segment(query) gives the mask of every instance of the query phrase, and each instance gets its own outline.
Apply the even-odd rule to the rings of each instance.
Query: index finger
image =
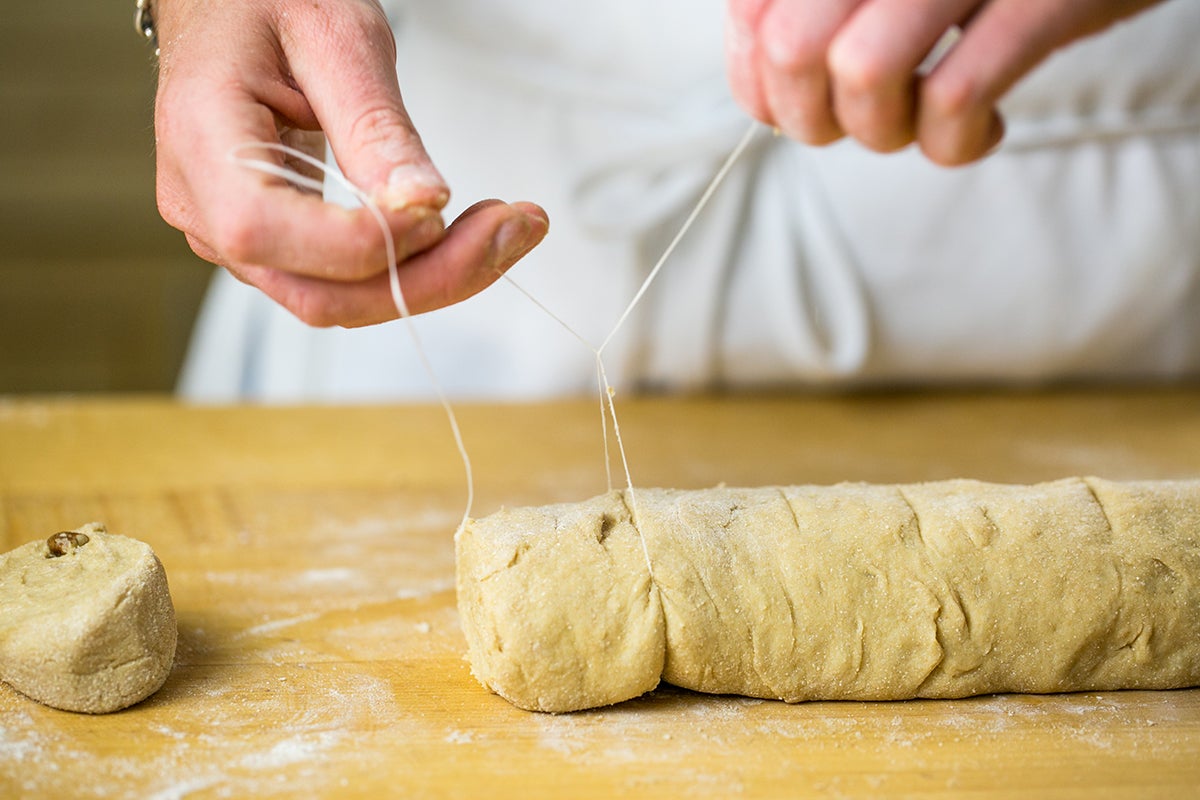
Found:
[[[386,270],[384,237],[374,218],[365,208],[349,209],[327,202],[311,192],[301,191],[286,178],[252,169],[232,157],[259,142],[279,143],[273,110],[238,88],[216,89],[211,97],[193,94],[196,109],[215,109],[208,126],[197,125],[190,140],[191,152],[182,157],[181,173],[202,217],[205,241],[229,264],[264,266],[306,276],[338,281],[358,281]],[[445,226],[439,213],[426,205],[383,211],[401,260],[438,242]],[[282,154],[264,150],[260,160],[282,167]]]

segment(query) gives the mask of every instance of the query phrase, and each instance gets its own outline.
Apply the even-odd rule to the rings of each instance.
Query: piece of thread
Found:
[[[630,509],[635,530],[638,534],[649,574],[653,581],[654,573],[648,547],[637,522],[639,516],[634,485],[628,459],[621,435],[615,403],[615,392],[608,379],[603,362],[603,352],[623,326],[719,187],[756,135],[761,124],[752,120],[746,131],[713,176],[677,232],[652,268],[599,347],[594,347],[559,316],[505,273],[503,278],[592,352],[596,360],[601,401],[601,417],[606,476],[609,492],[613,489],[611,463],[609,451],[606,416],[611,418],[616,443],[626,481]]]
[[[383,235],[391,298],[398,314],[406,326],[421,364],[428,377],[448,420],[455,443],[463,463],[467,487],[467,497],[462,521],[464,525],[470,517],[474,499],[473,470],[456,415],[425,351],[405,300],[399,279],[394,238],[384,215],[373,199],[339,172],[313,156],[281,143],[253,142],[239,145],[231,151],[230,158],[239,165],[280,178],[292,184],[319,192],[323,191],[323,183],[278,163],[239,155],[245,150],[268,150],[298,159],[321,171],[326,177],[334,179],[357,199],[376,221]]]
[[[600,414],[604,452],[607,491],[613,491],[613,485],[607,426],[607,410],[605,398],[611,399],[610,387],[608,383],[601,355],[597,349],[564,320],[514,280],[506,273],[502,273],[502,277],[514,288],[548,316],[555,321],[592,353],[596,361],[598,392],[600,403]],[[620,457],[625,461],[625,455],[622,448]],[[626,473],[628,476],[628,468],[626,464]]]
[[[636,493],[616,411],[615,392],[608,378],[603,361],[603,352],[624,325],[731,169],[747,148],[757,132],[760,124],[752,121],[740,140],[721,165],[672,239],[599,347],[594,347],[567,323],[509,276],[502,275],[509,283],[592,352],[596,360],[606,475],[609,492],[613,486],[607,427],[610,418],[626,484],[633,525],[638,535],[650,579],[654,580],[654,570],[647,544],[639,526]],[[239,155],[243,151],[257,149],[277,152],[303,161],[339,183],[371,213],[383,234],[391,297],[398,314],[405,324],[422,365],[447,416],[456,445],[463,463],[467,484],[467,498],[462,524],[469,520],[474,498],[474,484],[471,463],[454,410],[449,402],[424,349],[405,300],[399,280],[394,239],[383,213],[369,195],[324,162],[296,149],[280,143],[252,142],[236,146],[229,156],[235,163],[284,180],[294,185],[317,192],[324,191],[322,182],[277,163]]]
[[[653,267],[632,299],[608,335],[597,350],[602,353],[619,331],[654,281],[661,270],[698,217],[724,179],[754,138],[760,126],[758,122],[752,121],[740,140],[722,164],[703,192],[695,205],[676,234]]]
[[[609,445],[605,404],[604,378],[605,379],[601,358],[597,357],[596,361],[599,408],[603,446],[606,481],[606,491],[610,493],[613,491],[613,486]]]
[[[568,332],[594,355],[597,361],[601,395],[602,422],[605,444],[606,471],[610,491],[612,487],[611,469],[608,463],[607,431],[603,411],[607,394],[609,414],[613,417],[614,430],[617,426],[615,406],[612,400],[612,388],[606,377],[603,364],[603,351],[618,333],[646,293],[682,240],[734,165],[745,151],[761,127],[756,121],[751,121],[745,133],[721,165],[700,196],[678,231],[654,265],[599,347],[594,346],[551,309],[512,279],[507,273],[503,274],[504,279]],[[615,431],[618,437],[619,452],[627,479],[628,489],[634,492],[627,458],[619,437],[619,432]]]

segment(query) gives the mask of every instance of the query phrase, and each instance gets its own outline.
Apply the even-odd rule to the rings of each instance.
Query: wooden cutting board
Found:
[[[957,701],[788,704],[694,694],[670,688],[610,709],[554,717],[523,712],[484,691],[469,675],[454,605],[452,534],[464,510],[464,474],[440,409],[428,407],[276,408],[187,408],[164,399],[0,401],[0,551],[94,519],[152,544],[166,565],[180,624],[178,663],[162,691],[122,714],[93,717],[50,710],[0,685],[0,797],[532,797],[662,797],[1097,796],[1200,796],[1200,691],[987,697]],[[888,395],[858,397],[649,400],[620,405],[635,482],[669,486],[975,478],[1022,483],[1084,473],[1124,479],[1200,476],[1200,390],[1093,393]],[[579,499],[606,489],[597,405],[593,401],[544,405],[466,406],[458,409],[477,480],[476,514],[501,506]]]

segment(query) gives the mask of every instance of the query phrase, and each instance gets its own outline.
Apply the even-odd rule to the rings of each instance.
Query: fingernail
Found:
[[[405,237],[405,241],[412,252],[416,252],[428,248],[443,236],[445,229],[445,224],[440,214],[430,209],[423,207],[415,207],[407,210],[414,218],[414,223]]]
[[[504,223],[497,232],[493,241],[494,251],[497,261],[506,263],[516,260],[532,247],[532,228],[531,221],[524,216],[520,218],[510,220]]]
[[[387,184],[382,193],[381,201],[390,211],[397,211],[416,206],[424,206],[436,209],[444,208],[449,199],[449,192],[443,179],[433,168],[427,165],[403,164],[394,168],[389,174]]]

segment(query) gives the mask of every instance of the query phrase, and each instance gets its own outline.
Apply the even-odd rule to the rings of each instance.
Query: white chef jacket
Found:
[[[1018,85],[1003,102],[1009,133],[997,153],[974,165],[949,170],[927,163],[915,148],[879,156],[850,141],[816,149],[761,131],[604,355],[610,378],[625,390],[1168,378],[1200,373],[1200,3],[1175,0],[1058,53]],[[401,88],[423,140],[454,191],[450,213],[486,196],[539,201],[551,215],[551,234],[510,275],[594,345],[604,339],[714,172],[750,124],[729,95],[724,69],[721,0],[610,0],[604,4],[545,0],[401,0],[395,3]],[[419,399],[434,392],[401,322],[354,330],[309,328],[260,293],[219,273],[202,310],[178,389],[190,400],[337,401]],[[413,320],[440,382],[451,397],[529,399],[594,391],[595,361],[585,346],[519,292],[501,282],[472,299]]]

